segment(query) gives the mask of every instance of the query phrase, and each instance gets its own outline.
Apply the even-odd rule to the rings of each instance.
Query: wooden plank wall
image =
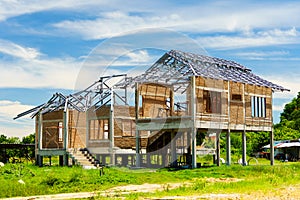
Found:
[[[272,89],[270,88],[240,83],[230,81],[230,95],[229,93],[230,101],[230,123],[233,125],[244,125],[245,120],[247,126],[272,127]],[[209,113],[205,113],[206,103],[204,97],[204,90],[221,91],[222,105],[221,111],[221,115],[228,115],[228,81],[207,79],[209,78],[196,77],[196,87],[197,107],[196,105],[197,115],[202,116],[201,120],[208,121],[214,120],[210,117],[207,117]],[[251,96],[255,96],[266,97],[266,118],[258,117],[252,117]],[[233,99],[233,95],[240,95],[241,99]],[[244,114],[244,102],[246,107]],[[189,92],[186,93],[189,95]],[[245,102],[242,101],[245,100]]]
[[[166,105],[166,100],[171,97],[170,96],[170,88],[160,84],[156,84],[152,83],[154,84],[143,84],[139,86],[139,92],[141,96],[142,94],[142,108],[141,117],[157,118],[158,117],[165,117],[170,115],[169,111],[166,110],[167,106]]]
[[[69,148],[82,148],[86,147],[85,142],[86,144],[86,114],[85,112],[81,112],[74,110],[70,110],[69,113],[69,140],[68,142]]]
[[[63,110],[58,110],[60,111],[55,111],[44,114],[43,113],[42,119],[43,117],[42,128],[42,147],[45,148],[63,148],[63,140],[61,141],[60,142],[58,137],[59,127],[59,122],[63,122]],[[62,137],[63,139],[65,138],[63,137]]]

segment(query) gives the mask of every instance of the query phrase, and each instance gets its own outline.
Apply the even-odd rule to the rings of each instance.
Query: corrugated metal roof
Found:
[[[284,91],[290,91],[283,87],[266,80],[252,73],[251,69],[247,68],[236,62],[218,58],[201,55],[179,51],[177,50],[170,50],[167,54],[179,61],[190,67],[193,75],[200,76],[208,78],[218,79],[237,82],[267,87],[271,88],[275,90]]]

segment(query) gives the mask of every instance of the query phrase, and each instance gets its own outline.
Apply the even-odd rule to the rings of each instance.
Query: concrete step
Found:
[[[77,163],[83,167],[85,169],[96,169],[101,167],[99,161],[95,160],[93,156],[85,149],[78,150],[76,149],[71,149],[70,148],[69,153],[71,156],[75,161]]]

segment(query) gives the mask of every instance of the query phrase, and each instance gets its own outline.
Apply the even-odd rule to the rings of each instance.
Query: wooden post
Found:
[[[231,116],[231,110],[230,112],[231,105],[230,107],[231,102],[230,85],[230,81],[228,81],[228,98],[227,96],[228,100],[228,127],[226,137],[226,163],[229,167],[231,164],[231,142],[230,138],[231,130],[230,124]]]
[[[192,76],[191,79],[191,91],[190,89],[191,95],[190,101],[191,113],[192,126],[191,129],[191,142],[192,164],[192,168],[196,168],[197,167],[196,158],[196,138],[197,128],[195,127],[196,125],[196,93],[195,88],[196,90],[195,76]]]
[[[136,134],[135,132],[136,136],[136,167],[140,167],[140,152],[139,135],[138,125],[139,113],[139,84],[137,83],[135,83],[135,114],[136,130]]]

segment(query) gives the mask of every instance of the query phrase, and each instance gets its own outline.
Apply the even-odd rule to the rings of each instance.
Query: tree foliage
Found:
[[[293,98],[291,102],[285,105],[283,112],[282,112],[280,117],[280,121],[278,124],[274,125],[275,136],[275,140],[285,140],[296,139],[300,138],[300,93],[299,91],[297,97]]]

